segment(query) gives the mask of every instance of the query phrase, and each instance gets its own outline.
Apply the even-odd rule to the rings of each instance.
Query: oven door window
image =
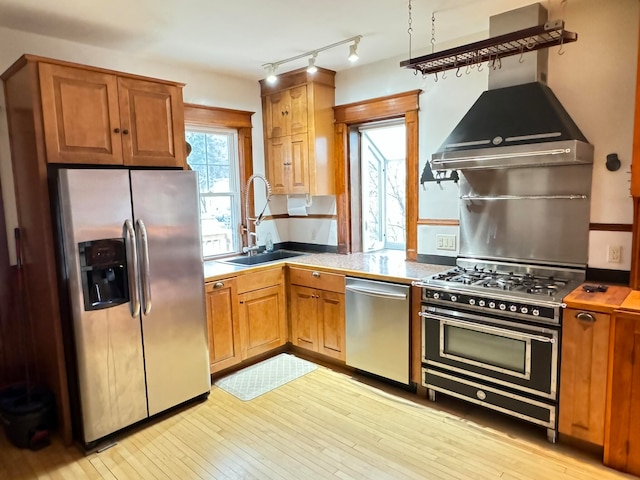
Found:
[[[449,323],[445,320],[440,322],[440,357],[446,358],[519,377],[529,379],[531,372],[531,343],[529,339],[525,339],[518,335],[510,336],[508,332],[498,334],[489,329],[485,331],[481,328],[470,328],[463,326],[458,322]]]

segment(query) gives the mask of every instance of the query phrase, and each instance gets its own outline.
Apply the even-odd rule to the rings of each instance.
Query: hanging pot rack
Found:
[[[577,41],[577,33],[564,30],[564,20],[555,20],[544,24],[497,36],[487,39],[400,62],[401,67],[412,69],[425,75],[433,73],[443,72],[447,70],[471,67],[487,62],[493,67],[500,64],[500,58],[516,55],[522,55],[527,52]]]

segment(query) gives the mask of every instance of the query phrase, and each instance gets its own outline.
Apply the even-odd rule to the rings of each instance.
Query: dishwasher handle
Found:
[[[346,285],[345,290],[367,295],[382,298],[395,299],[399,299],[403,300],[407,298],[407,294],[398,293],[386,292],[378,290],[374,290],[360,287]]]

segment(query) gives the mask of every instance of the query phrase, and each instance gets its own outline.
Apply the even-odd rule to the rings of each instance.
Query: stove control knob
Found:
[[[480,300],[479,299],[478,304],[480,307],[484,307],[485,306],[485,302],[484,300]]]
[[[452,302],[456,302],[457,301],[457,297],[456,295],[452,295],[451,294],[450,299]]]
[[[438,292],[434,292],[433,294],[433,298],[437,300],[438,299],[440,298],[440,294]]]
[[[512,312],[516,312],[517,310],[517,306],[515,305],[510,305],[509,310]]]
[[[489,307],[491,308],[495,308],[496,304],[495,306],[495,302],[491,302],[493,301],[489,302]]]
[[[534,316],[539,316],[540,313],[538,309],[534,309],[533,308],[532,313]]]
[[[499,306],[500,310],[506,310],[506,305],[504,304],[500,304]]]
[[[520,312],[523,314],[527,314],[528,312],[528,308],[523,306],[522,308],[521,306]]]
[[[469,304],[470,305],[475,305],[476,303],[475,299],[471,298],[471,300],[470,298],[468,302]]]

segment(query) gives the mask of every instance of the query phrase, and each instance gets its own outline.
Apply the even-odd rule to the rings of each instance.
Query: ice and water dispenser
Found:
[[[79,243],[80,266],[85,310],[97,310],[129,302],[129,292],[127,278],[127,269],[125,243],[123,238],[114,238],[95,240]]]

